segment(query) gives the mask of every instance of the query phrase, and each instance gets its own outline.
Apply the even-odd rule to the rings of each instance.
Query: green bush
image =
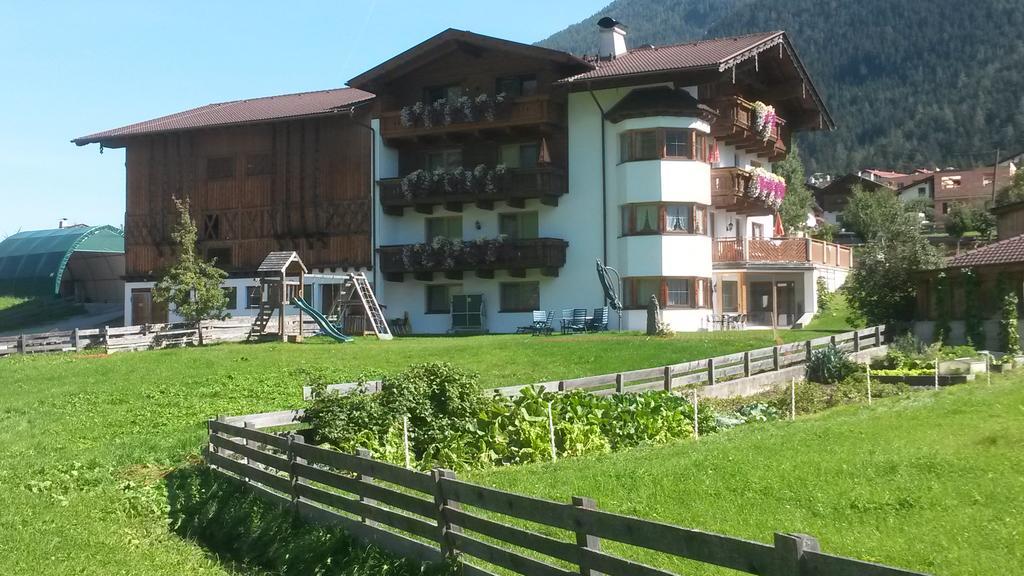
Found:
[[[858,369],[856,363],[849,359],[848,355],[833,344],[813,352],[807,366],[806,376],[808,380],[822,384],[835,384],[855,373]]]

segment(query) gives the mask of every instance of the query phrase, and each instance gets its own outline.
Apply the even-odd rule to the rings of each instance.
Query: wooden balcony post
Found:
[[[746,262],[749,261],[749,239],[745,237],[741,238],[742,247],[741,245],[742,255],[742,261]]]
[[[805,239],[805,245],[806,261],[813,262],[812,239],[809,237]]]

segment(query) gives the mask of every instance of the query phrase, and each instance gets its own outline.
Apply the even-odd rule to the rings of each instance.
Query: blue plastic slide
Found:
[[[324,334],[339,342],[351,342],[353,338],[344,334],[322,314],[302,299],[300,298],[292,298],[291,303],[307,314],[311,316],[319,326]]]

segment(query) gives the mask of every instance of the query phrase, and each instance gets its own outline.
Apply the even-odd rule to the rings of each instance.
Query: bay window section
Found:
[[[706,205],[690,203],[640,203],[623,205],[622,210],[622,232],[623,236],[640,235],[677,234],[695,234],[702,235],[706,234],[707,228],[706,224],[708,211]]]
[[[657,298],[660,306],[666,309],[701,309],[710,308],[711,297],[710,292],[711,282],[710,278],[686,277],[628,277],[623,279],[623,285],[624,307],[628,309],[646,309],[650,298],[653,294]]]
[[[713,141],[709,135],[698,130],[687,128],[657,128],[655,129],[632,130],[620,133],[620,162],[626,162],[658,159],[708,161],[709,150],[713,148]]]

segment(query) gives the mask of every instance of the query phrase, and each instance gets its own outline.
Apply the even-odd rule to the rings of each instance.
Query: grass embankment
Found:
[[[807,330],[842,332],[851,331],[864,326],[852,323],[849,320],[855,315],[842,291],[832,293],[827,307],[819,311],[807,326]]]
[[[991,387],[978,383],[876,401],[874,405],[847,406],[789,422],[746,425],[699,440],[546,464],[475,472],[472,479],[509,490],[565,502],[574,495],[595,497],[600,508],[770,543],[773,532],[804,532],[818,537],[824,551],[949,576],[1024,573],[1024,475],[1024,376],[1015,374],[995,379]],[[608,543],[610,548],[643,561],[690,574],[719,574],[724,572]]]
[[[56,299],[46,298],[24,298],[0,295],[0,331],[13,330],[61,319],[84,313],[85,309],[80,305]]]
[[[687,334],[668,339],[612,334],[543,337],[491,336],[457,338],[405,338],[386,343],[364,338],[343,346],[318,339],[304,344],[219,345],[203,349],[185,349],[119,354],[111,356],[69,355],[14,356],[0,359],[0,547],[0,572],[15,574],[253,574],[231,562],[252,563],[286,573],[337,573],[345,563],[324,554],[309,558],[310,542],[322,544],[322,550],[347,549],[328,533],[312,530],[297,538],[280,521],[255,512],[244,530],[233,531],[246,507],[205,497],[209,482],[197,468],[189,467],[205,442],[205,419],[218,414],[243,414],[302,406],[298,367],[327,370],[343,381],[382,367],[396,372],[415,362],[442,360],[479,372],[486,387],[519,384],[653,366],[771,345],[770,331]],[[806,331],[780,331],[791,342],[823,334]],[[219,556],[214,556],[174,532],[198,538]],[[235,541],[231,535],[250,531],[259,532],[250,541]],[[182,467],[168,478],[166,472]]]

